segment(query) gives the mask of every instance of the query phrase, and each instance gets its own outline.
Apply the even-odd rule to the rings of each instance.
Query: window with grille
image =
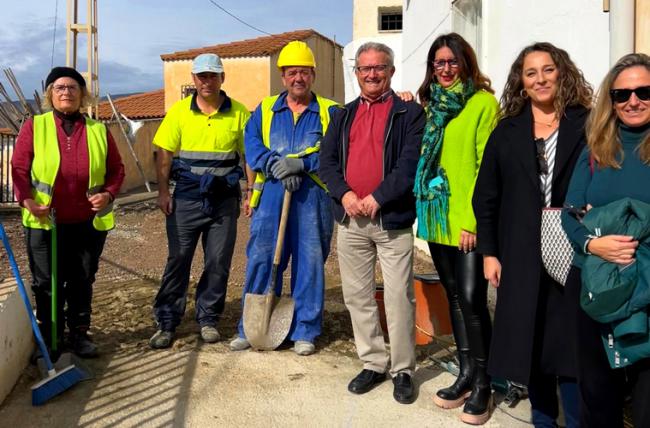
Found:
[[[397,32],[402,31],[403,25],[403,14],[401,8],[391,8],[387,9],[379,8],[379,31],[386,31]]]

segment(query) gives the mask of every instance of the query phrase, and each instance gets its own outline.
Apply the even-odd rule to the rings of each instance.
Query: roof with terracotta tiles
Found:
[[[113,101],[118,111],[130,119],[134,120],[139,119],[163,118],[165,114],[164,103],[164,89],[123,97]],[[98,115],[100,120],[110,120],[113,114],[111,107],[107,100],[99,104],[99,113]]]
[[[269,56],[276,52],[280,51],[288,42],[296,40],[305,40],[315,35],[341,48],[342,46],[312,29],[306,29],[249,39],[223,44],[198,48],[161,55],[162,61],[186,60],[190,60],[202,53],[214,53],[223,58]]]

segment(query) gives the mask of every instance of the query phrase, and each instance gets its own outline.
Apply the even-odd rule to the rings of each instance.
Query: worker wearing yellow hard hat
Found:
[[[314,53],[304,41],[291,41],[280,51],[277,62],[285,92],[263,99],[252,115],[245,129],[244,141],[246,157],[257,176],[252,188],[251,205],[254,209],[247,252],[248,261],[243,296],[248,293],[263,294],[268,287],[284,192],[293,192],[281,260],[278,269],[278,288],[282,287],[282,274],[291,258],[292,265],[291,288],[295,303],[294,318],[287,338],[294,342],[294,351],[299,355],[309,355],[315,351],[314,341],[321,331],[324,296],[324,264],[328,255],[333,229],[333,219],[327,191],[318,177],[320,142],[330,121],[330,114],[338,103],[311,92],[316,77]],[[239,336],[230,343],[231,350],[242,350],[250,347],[240,320]]]

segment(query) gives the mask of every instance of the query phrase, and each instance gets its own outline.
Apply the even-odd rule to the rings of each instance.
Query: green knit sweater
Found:
[[[476,221],[472,206],[472,199],[474,187],[486,143],[493,129],[496,125],[499,108],[498,103],[494,96],[486,91],[480,90],[472,96],[458,116],[449,122],[445,129],[440,162],[446,172],[450,187],[449,210],[449,235],[438,239],[434,242],[457,247],[461,230],[476,233]]]

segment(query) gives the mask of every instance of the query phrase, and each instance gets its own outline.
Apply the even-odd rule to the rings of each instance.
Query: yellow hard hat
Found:
[[[277,67],[281,68],[289,66],[297,66],[314,67],[316,66],[314,56],[312,51],[307,44],[301,41],[293,41],[285,45],[278,56]]]

